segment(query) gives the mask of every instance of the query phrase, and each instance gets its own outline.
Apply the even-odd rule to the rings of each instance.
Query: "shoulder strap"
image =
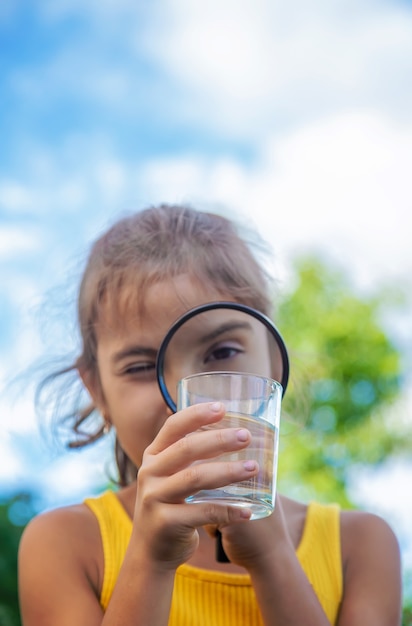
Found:
[[[104,558],[104,574],[100,602],[103,609],[106,610],[120,570],[130,538],[132,527],[132,523],[126,512],[114,492],[108,491],[96,498],[89,498],[85,500],[85,504],[90,508],[97,518],[101,535]]]

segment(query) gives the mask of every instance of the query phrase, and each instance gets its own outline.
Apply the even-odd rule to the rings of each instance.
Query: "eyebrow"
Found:
[[[112,363],[116,364],[126,358],[138,356],[144,356],[149,357],[155,359],[157,355],[157,350],[148,347],[140,346],[129,346],[124,349],[117,352],[112,356]]]
[[[202,344],[209,342],[217,338],[227,332],[240,329],[247,330],[253,330],[249,322],[238,322],[234,321],[232,322],[227,322],[222,324],[208,333],[199,337],[199,343]],[[158,351],[152,348],[138,345],[130,346],[115,353],[112,358],[112,362],[116,364],[126,358],[141,356],[145,356],[151,358],[156,359]]]
[[[217,338],[221,335],[227,332],[240,329],[247,330],[252,330],[252,325],[248,322],[237,322],[233,321],[222,324],[208,333],[204,335],[199,338],[199,343],[206,343]]]

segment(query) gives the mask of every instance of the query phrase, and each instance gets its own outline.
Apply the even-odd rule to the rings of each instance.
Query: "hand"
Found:
[[[137,542],[147,558],[166,568],[175,568],[190,558],[198,544],[197,528],[209,524],[224,526],[228,524],[237,526],[239,522],[248,520],[251,512],[224,505],[216,505],[208,503],[187,504],[184,499],[201,489],[211,489],[247,479],[257,474],[258,464],[239,461],[228,462],[212,461],[193,465],[194,461],[211,459],[224,453],[244,449],[250,444],[251,436],[247,430],[222,428],[198,431],[202,426],[219,422],[225,414],[225,408],[219,403],[206,403],[192,406],[177,413],[168,418],[156,437],[146,450],[138,473],[137,490],[132,541]]]
[[[223,524],[219,528],[222,534],[223,547],[230,561],[245,568],[250,571],[261,567],[271,559],[275,559],[278,551],[289,550],[294,551],[293,544],[287,528],[281,497],[276,496],[276,502],[274,511],[270,516],[241,525]]]

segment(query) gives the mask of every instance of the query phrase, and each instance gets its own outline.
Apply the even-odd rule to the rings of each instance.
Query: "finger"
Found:
[[[203,489],[215,489],[223,487],[233,483],[238,483],[252,478],[258,474],[259,466],[256,461],[250,460],[245,461],[217,462],[206,462],[196,463],[191,465],[162,481],[162,501],[172,503],[181,502],[188,497]]]
[[[180,439],[204,426],[218,422],[225,416],[225,409],[223,404],[219,402],[210,402],[197,404],[177,412],[168,418],[156,437],[147,449],[152,454],[157,454],[167,448]]]
[[[252,513],[251,509],[241,507],[231,506],[214,502],[201,502],[169,506],[167,515],[168,521],[168,525],[177,527],[182,525],[189,528],[197,528],[206,526],[223,528],[228,525],[239,522],[248,521],[251,517]]]
[[[179,471],[197,461],[211,459],[220,456],[225,453],[233,453],[246,448],[250,445],[251,439],[251,435],[249,431],[245,429],[233,428],[212,428],[208,430],[198,431],[180,439],[159,454],[155,460],[159,461],[161,455],[161,463],[158,464],[157,472],[151,467],[153,473],[159,475],[170,475]]]

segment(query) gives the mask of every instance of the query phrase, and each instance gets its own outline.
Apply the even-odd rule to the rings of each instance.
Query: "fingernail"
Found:
[[[241,429],[237,431],[237,439],[242,442],[246,442],[248,440],[249,436],[249,431],[245,429]]]
[[[214,403],[210,403],[210,409],[214,412],[219,412],[222,408],[222,404],[219,402],[212,402]]]
[[[245,461],[243,465],[246,470],[249,471],[253,471],[256,469],[257,465],[257,463],[256,462],[252,460],[247,460],[249,461]]]

